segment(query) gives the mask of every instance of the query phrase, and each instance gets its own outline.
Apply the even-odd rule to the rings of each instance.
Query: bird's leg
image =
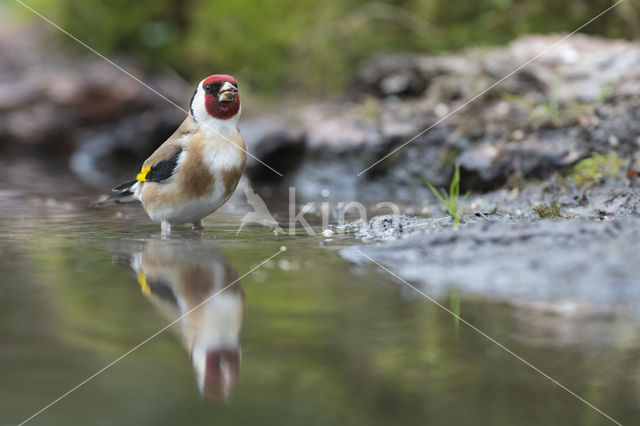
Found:
[[[171,224],[167,221],[162,221],[161,224],[161,232],[162,236],[168,236],[171,232]]]
[[[204,231],[204,226],[202,222],[202,220],[194,222],[193,223],[193,230]]]

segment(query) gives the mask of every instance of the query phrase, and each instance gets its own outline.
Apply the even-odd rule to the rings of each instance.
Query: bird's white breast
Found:
[[[167,220],[174,224],[196,222],[211,214],[225,203],[230,195],[227,189],[223,175],[231,170],[242,167],[244,159],[244,153],[239,147],[226,140],[222,141],[218,140],[207,141],[202,152],[198,154],[203,156],[203,162],[214,180],[211,192],[197,199],[190,200],[154,215],[157,220]],[[181,157],[179,162],[184,161]],[[188,149],[186,155],[189,155]]]

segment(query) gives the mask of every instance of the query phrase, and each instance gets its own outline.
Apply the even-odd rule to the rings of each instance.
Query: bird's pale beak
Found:
[[[219,102],[229,102],[234,100],[237,93],[237,89],[233,88],[222,91],[222,92],[219,93],[219,97],[218,98]]]

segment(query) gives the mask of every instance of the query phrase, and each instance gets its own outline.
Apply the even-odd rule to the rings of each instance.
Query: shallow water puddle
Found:
[[[326,242],[319,238],[279,235],[258,227],[247,227],[237,236],[237,217],[215,215],[203,236],[184,228],[165,241],[159,238],[159,229],[137,208],[90,210],[79,208],[89,197],[62,202],[21,189],[3,198],[0,249],[0,377],[0,424],[17,424],[101,368],[196,307],[200,307],[31,421],[35,425],[85,424],[100,425],[251,424],[460,425],[608,424],[606,419],[394,279],[374,266],[354,266],[339,256],[336,249],[352,242],[348,239]],[[636,323],[618,318],[603,318],[594,322],[453,294],[441,301],[460,310],[462,316],[624,424],[639,419],[640,348]],[[278,252],[283,245],[288,249],[244,277],[247,272]]]

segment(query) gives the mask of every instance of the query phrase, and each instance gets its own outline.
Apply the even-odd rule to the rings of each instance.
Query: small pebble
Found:
[[[436,105],[434,109],[435,114],[440,118],[441,118],[447,114],[449,113],[449,109],[446,104],[440,103]]]
[[[326,237],[330,237],[335,233],[330,229],[325,229],[322,233],[323,236]]]

